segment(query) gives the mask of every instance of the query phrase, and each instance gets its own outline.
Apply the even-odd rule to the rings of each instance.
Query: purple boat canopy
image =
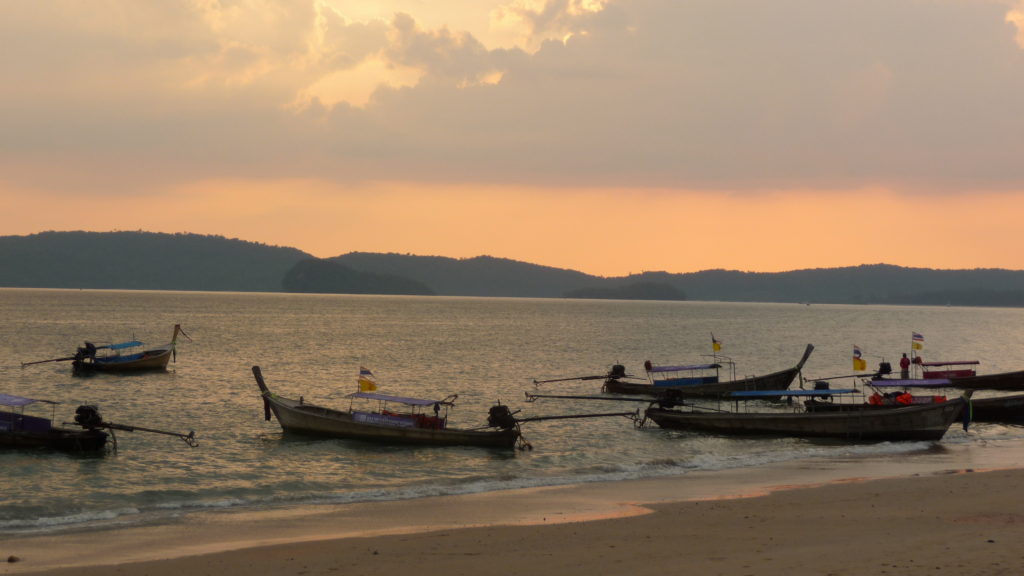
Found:
[[[347,398],[354,398],[374,400],[399,403],[412,406],[428,406],[436,404],[444,404],[451,405],[452,403],[447,400],[432,400],[407,397],[395,396],[370,392],[356,392],[344,396]]]
[[[0,405],[12,407],[22,407],[39,402],[52,404],[56,404],[56,402],[45,400],[32,399],[18,396],[0,393]]]
[[[712,364],[682,365],[668,366],[652,366],[646,370],[648,372],[654,373],[667,372],[692,371],[714,369],[721,368],[720,364],[716,363]]]
[[[901,379],[899,380],[873,380],[869,383],[872,387],[909,388],[917,387],[918,388],[935,388],[950,387],[952,382],[948,379]]]

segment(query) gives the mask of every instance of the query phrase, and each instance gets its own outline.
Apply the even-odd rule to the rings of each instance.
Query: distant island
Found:
[[[567,291],[564,296],[568,298],[603,299],[642,300],[686,300],[686,295],[682,290],[666,282],[646,282],[642,281],[615,287],[605,287],[583,288]]]
[[[211,235],[134,232],[45,232],[28,236],[0,236],[0,287],[387,294],[503,297],[742,301],[804,303],[892,304],[1024,307],[1024,271],[998,269],[938,270],[877,264],[771,273],[712,270],[689,273],[647,272],[620,277],[600,277],[576,271],[487,256],[459,259],[436,256],[351,252],[323,260],[294,248],[274,246]]]
[[[360,272],[340,263],[316,259],[308,259],[297,262],[285,275],[282,281],[282,288],[287,292],[318,293],[379,294],[426,295],[435,295],[434,291],[422,283],[412,279],[394,275]]]

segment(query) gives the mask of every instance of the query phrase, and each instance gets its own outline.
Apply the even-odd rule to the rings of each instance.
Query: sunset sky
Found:
[[[937,268],[1024,267],[1024,0],[154,0],[43,0],[0,3],[0,235],[21,235],[50,230],[193,232],[299,248],[321,258],[357,251],[469,257],[485,254],[609,276],[656,270],[683,272],[715,268],[772,271],[878,263]]]

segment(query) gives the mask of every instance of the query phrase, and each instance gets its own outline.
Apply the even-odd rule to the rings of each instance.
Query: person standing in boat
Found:
[[[901,379],[909,379],[909,371],[911,362],[906,353],[903,353],[902,357],[899,362],[900,367],[901,371]]]

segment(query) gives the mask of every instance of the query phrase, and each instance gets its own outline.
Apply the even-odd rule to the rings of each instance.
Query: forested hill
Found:
[[[909,268],[880,264],[838,268],[810,269],[777,273],[757,273],[722,270],[712,270],[690,273],[647,272],[623,277],[604,278],[566,270],[489,257],[458,259],[392,254],[349,253],[330,260],[364,272],[383,273],[417,280],[443,295],[629,298],[642,299],[656,293],[658,299],[823,303],[1024,306],[1024,272],[998,269],[948,270]]]
[[[604,279],[571,270],[542,266],[513,260],[483,256],[465,259],[457,259],[445,257],[366,253],[355,252],[343,255],[329,260],[359,271],[411,278],[428,286],[438,295],[480,296],[549,297],[562,297],[565,293],[594,283],[601,284]]]
[[[720,270],[711,270],[685,274],[650,272],[619,280],[632,283],[642,280],[668,283],[685,291],[690,299],[703,300],[827,303],[992,306],[1024,306],[1024,272],[999,269],[939,270],[876,264],[837,268],[809,269],[777,273],[756,273]]]
[[[1024,272],[997,269],[941,270],[900,267],[882,264],[773,273],[712,270],[681,274],[650,272],[623,277],[605,278],[574,271],[485,256],[464,259],[396,254],[352,253],[321,260],[294,248],[272,246],[216,236],[138,232],[47,232],[33,235],[0,237],[0,287],[71,288],[396,294],[520,297],[550,297],[822,303],[1024,306]]]
[[[281,291],[282,278],[296,263],[313,257],[294,248],[278,247],[215,236],[137,232],[46,232],[27,236],[0,236],[0,286],[18,287],[231,291]]]

